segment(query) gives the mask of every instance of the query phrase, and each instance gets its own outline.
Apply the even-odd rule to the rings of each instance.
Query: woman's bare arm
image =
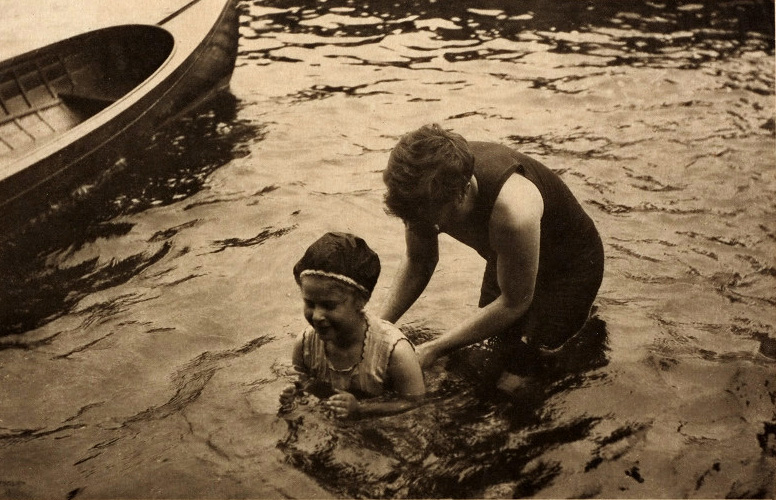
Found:
[[[540,194],[534,185],[522,177],[514,176],[504,186],[494,207],[490,223],[490,244],[497,254],[497,280],[502,293],[497,299],[455,328],[435,339],[419,346],[418,350],[422,366],[428,366],[437,358],[454,350],[483,340],[501,332],[518,320],[527,310],[531,303],[538,271],[540,231],[543,202]]]
[[[405,230],[406,251],[392,283],[389,295],[380,314],[381,318],[393,323],[399,320],[425,289],[435,269],[439,258],[437,234],[428,231],[424,231],[407,224]]]

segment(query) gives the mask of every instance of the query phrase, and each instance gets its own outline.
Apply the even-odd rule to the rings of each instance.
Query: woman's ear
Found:
[[[467,196],[470,192],[472,185],[472,184],[471,180],[467,182],[467,183],[459,196],[458,205],[463,204]]]

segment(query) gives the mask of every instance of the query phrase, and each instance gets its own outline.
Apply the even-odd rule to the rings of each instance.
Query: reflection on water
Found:
[[[725,92],[741,90],[763,96],[773,96],[773,78],[754,67],[719,64],[755,52],[773,53],[773,2],[552,2],[503,2],[371,2],[359,5],[337,0],[325,2],[274,1],[252,7],[243,22],[242,60],[259,64],[304,64],[329,58],[346,66],[439,71],[453,76],[437,83],[440,97],[415,95],[407,102],[443,101],[448,92],[476,84],[483,70],[502,82],[527,83],[529,88],[569,96],[590,94],[596,86],[612,85],[607,76],[646,67],[661,80],[681,86],[659,71],[697,71],[717,75]],[[472,382],[482,379],[483,353],[471,348],[451,357],[447,366],[427,374],[431,390],[429,404],[404,416],[349,423],[335,423],[313,407],[300,407],[286,418],[289,432],[278,442],[288,461],[318,480],[328,490],[345,497],[515,498],[535,496],[556,482],[567,482],[575,497],[601,496],[602,486],[576,479],[552,449],[583,447],[582,474],[607,471],[622,495],[631,485],[648,485],[669,480],[639,463],[619,464],[621,458],[638,449],[655,432],[649,416],[612,422],[594,410],[595,402],[583,405],[591,414],[555,401],[577,390],[619,385],[607,370],[606,325],[599,319],[597,341],[570,347],[576,355],[558,364],[565,370],[550,374],[516,401],[499,399],[489,385]],[[586,202],[612,217],[646,214],[693,216],[716,211],[721,218],[737,218],[742,210],[711,207],[700,189],[691,192],[687,177],[672,178],[633,167],[633,146],[651,140],[649,129],[671,128],[676,123],[648,123],[645,132],[628,130],[637,122],[630,116],[621,122],[628,135],[584,125],[566,134],[506,135],[512,145],[543,157],[602,161],[617,165],[625,178],[615,181],[583,171],[557,170],[560,175],[577,176],[599,196]],[[308,101],[406,96],[398,87],[411,76],[401,72],[380,74],[367,83],[357,78],[352,86],[316,83],[283,96],[282,105],[301,105]],[[650,347],[666,357],[657,361],[665,373],[677,369],[678,357],[751,362],[752,352],[719,354],[699,347],[691,335],[687,340]],[[673,140],[689,143],[758,135],[757,128],[773,130],[773,120],[752,123],[744,118],[733,131],[719,128],[692,140],[678,134]],[[615,257],[656,265],[665,261],[660,252],[641,252],[630,234],[624,242],[613,236],[609,243]],[[662,275],[656,268],[634,273],[634,266],[624,266],[626,278],[647,285],[679,286],[688,278],[679,274]],[[735,300],[770,303],[773,295],[742,296],[732,290],[742,284],[740,274],[717,276],[720,292]],[[475,111],[446,115],[449,121],[480,117],[505,120],[520,119],[506,108],[500,114]],[[654,230],[641,243],[676,250],[685,245]],[[695,491],[702,491],[721,468],[717,461],[696,480]],[[623,182],[639,193],[620,203],[608,200],[621,190]],[[735,488],[724,493],[759,496],[768,489],[753,482],[755,489]],[[765,332],[750,328],[744,337],[766,341],[774,330],[764,325]],[[690,99],[675,104],[657,103],[656,108],[712,106]],[[668,331],[687,330],[688,324],[670,325],[655,317]],[[771,266],[750,255],[758,274]],[[697,409],[677,411],[680,422]],[[725,325],[698,325],[718,333]],[[773,398],[774,390],[766,389],[761,402]],[[624,400],[638,408],[640,402],[625,394]],[[668,198],[646,198],[650,194],[666,194]],[[686,440],[712,438],[688,434]],[[635,95],[651,91],[647,83]],[[457,63],[483,63],[457,68]]]
[[[117,219],[151,208],[184,200],[202,189],[211,173],[231,160],[245,155],[245,142],[261,139],[262,127],[237,118],[237,100],[227,93],[208,103],[207,107],[177,120],[154,134],[146,147],[117,161],[115,165],[90,183],[79,187],[67,198],[56,200],[46,212],[37,215],[12,235],[4,235],[0,252],[0,267],[5,283],[0,290],[0,338],[12,334],[21,334],[68,313],[71,307],[89,294],[122,284],[163,257],[170,250],[167,244],[152,246],[139,253],[105,263],[95,257],[75,263],[67,261],[84,247],[100,239],[117,238],[130,232],[134,224]],[[24,341],[15,339],[0,340],[0,348],[29,347]],[[151,241],[160,241],[159,235]]]
[[[602,375],[591,371],[606,365],[606,328],[604,322],[594,317],[586,327],[560,355],[559,363],[533,372],[525,386],[509,396],[496,390],[491,375],[486,369],[493,354],[476,347],[463,349],[427,371],[428,401],[419,408],[399,416],[343,422],[333,421],[318,404],[318,399],[311,394],[291,414],[282,414],[288,425],[288,433],[277,443],[289,462],[305,471],[337,494],[349,498],[454,498],[529,497],[537,493],[562,472],[560,462],[538,460],[548,449],[587,438],[600,417],[581,416],[560,424],[553,415],[544,411],[544,406],[551,396],[591,383],[600,383]],[[402,329],[416,345],[438,333],[415,325],[405,325]],[[604,445],[627,437],[635,431],[624,427]],[[588,466],[593,468],[604,459],[597,457]]]

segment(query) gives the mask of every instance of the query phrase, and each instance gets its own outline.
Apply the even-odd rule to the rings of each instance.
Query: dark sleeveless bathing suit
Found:
[[[506,146],[482,142],[469,142],[475,158],[474,174],[479,188],[478,204],[475,208],[476,226],[485,230],[483,238],[487,238],[488,225],[495,201],[504,183],[512,174],[522,175],[538,188],[544,203],[544,210],[541,221],[539,266],[534,295],[530,308],[515,326],[501,336],[512,343],[526,334],[537,347],[557,348],[580,330],[587,320],[603,277],[604,257],[602,242],[593,222],[558,175],[539,162]],[[496,278],[496,254],[491,250],[481,253],[487,262],[482,284],[479,306],[483,307],[497,298],[501,293]]]

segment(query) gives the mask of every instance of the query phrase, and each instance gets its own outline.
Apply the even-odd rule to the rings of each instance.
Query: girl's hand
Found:
[[[327,399],[323,404],[325,408],[331,411],[336,418],[346,418],[358,412],[359,404],[355,396],[348,392],[339,389],[335,389],[336,394]]]
[[[280,404],[284,406],[293,403],[295,397],[298,389],[295,385],[289,385],[282,391],[279,397]]]

